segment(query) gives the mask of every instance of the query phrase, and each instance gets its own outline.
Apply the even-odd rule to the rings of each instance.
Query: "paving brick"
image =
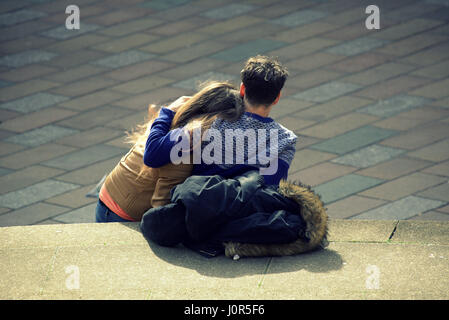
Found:
[[[44,92],[40,92],[35,94],[18,99],[4,103],[0,104],[0,108],[14,111],[22,113],[28,113],[36,111],[53,105],[58,104],[69,99],[66,97],[61,95],[57,95]]]
[[[186,89],[197,90],[200,84],[205,82],[214,80],[215,81],[230,81],[237,85],[238,81],[237,76],[226,74],[214,72],[208,72],[203,74],[172,84],[173,87],[181,88]]]
[[[263,20],[259,18],[254,17],[247,15],[244,15],[218,22],[198,29],[195,31],[202,33],[213,35],[219,35],[245,28],[254,24],[262,22]]]
[[[357,39],[351,40],[330,48],[325,51],[332,54],[337,54],[347,56],[352,56],[367,52],[372,50],[384,46],[389,42],[385,40],[369,37],[362,37]]]
[[[285,28],[279,25],[272,24],[267,22],[263,22],[258,24],[252,25],[243,29],[238,30],[222,35],[218,36],[218,40],[226,42],[235,43],[242,43],[246,42],[250,39],[258,39],[263,38],[267,40],[280,41],[273,38],[273,36]],[[284,42],[289,42],[287,41],[281,41]]]
[[[21,67],[29,64],[52,60],[58,54],[42,50],[29,50],[18,53],[4,56],[0,58],[0,65],[10,67]]]
[[[53,125],[48,125],[43,127],[35,129],[16,135],[8,137],[5,141],[8,142],[20,144],[26,146],[33,147],[50,142],[58,138],[79,132],[77,130],[65,128],[59,126]]]
[[[155,56],[152,54],[136,50],[130,50],[102,58],[91,63],[99,66],[111,68],[117,68],[148,60]]]
[[[449,162],[447,161],[435,165],[426,169],[422,170],[422,172],[431,174],[445,176],[449,177]]]
[[[76,112],[71,111],[60,108],[52,107],[47,108],[34,112],[2,122],[0,125],[0,129],[8,130],[12,132],[22,133],[33,129],[41,127],[48,124],[67,118],[76,114]]]
[[[131,80],[155,73],[156,73],[174,66],[174,64],[172,63],[160,61],[151,60],[116,69],[107,73],[103,74],[104,77],[122,81],[127,81]]]
[[[397,115],[378,122],[374,123],[375,126],[387,129],[397,130],[402,131],[406,131],[414,128],[429,122],[433,120],[428,117],[418,118],[414,118],[402,116],[403,113],[405,114],[409,112],[406,111],[404,112]],[[428,107],[422,109],[428,109]],[[420,107],[416,109],[421,109]],[[428,113],[431,115],[431,112]]]
[[[430,100],[425,98],[413,96],[405,94],[400,94],[387,99],[376,102],[358,110],[357,112],[374,115],[380,117],[390,117],[404,111],[419,107],[426,104],[430,102]]]
[[[45,79],[61,83],[66,83],[71,82],[85,78],[104,72],[106,68],[99,67],[86,64],[87,65],[82,65],[70,68],[71,67],[67,68],[63,71],[57,72],[50,75],[45,76]]]
[[[53,197],[45,200],[45,203],[47,203],[73,208],[79,208],[84,206],[99,201],[95,198],[91,197],[86,197],[86,195],[89,191],[95,187],[95,185],[90,185],[84,187],[78,188],[70,191],[64,194]],[[91,211],[94,212],[96,211]]]
[[[436,79],[440,79],[445,78],[449,76],[449,60],[444,60],[443,62],[437,63],[433,65],[421,68],[411,73],[413,75],[414,75],[431,78]]]
[[[60,223],[94,223],[95,221],[95,215],[96,203],[92,203],[92,204],[87,205],[78,209],[70,211],[71,212],[64,213],[53,217],[54,220]]]
[[[39,77],[56,72],[58,69],[46,66],[34,64],[28,65],[23,67],[0,73],[0,79],[3,79],[9,82],[19,82],[29,80],[34,78]]]
[[[119,99],[124,95],[107,89],[106,90],[102,90],[82,96],[81,97],[69,100],[59,104],[65,108],[77,111],[85,111],[100,106],[108,104]]]
[[[279,24],[288,27],[293,27],[301,25],[310,23],[323,18],[329,14],[323,11],[311,10],[306,9],[302,10],[296,12],[290,13],[281,17],[272,20],[271,23]]]
[[[164,10],[181,5],[189,1],[190,0],[153,0],[149,1],[145,1],[138,6],[145,8],[150,8],[158,10]]]
[[[117,81],[100,76],[91,77],[86,79],[82,79],[75,82],[70,83],[70,85],[61,86],[57,88],[52,89],[51,92],[54,93],[66,96],[73,97],[81,96],[104,88],[109,87],[117,83]]]
[[[448,53],[449,45],[447,42],[443,42],[443,43],[432,46],[423,50],[418,51],[415,53],[401,58],[400,61],[404,63],[412,64],[418,66],[426,66],[435,64],[437,62],[445,60],[449,58],[449,51]]]
[[[416,95],[429,98],[441,98],[445,97],[449,95],[449,91],[447,89],[449,86],[449,79],[443,79],[445,80],[438,81],[422,87],[410,92],[410,94]]]
[[[303,170],[298,171],[292,175],[289,175],[289,179],[294,181],[298,180],[307,185],[314,186],[322,184],[353,172],[356,168],[341,165],[328,162],[326,162],[313,166]]]
[[[443,201],[444,202],[448,202],[449,200],[449,184],[447,180],[446,182],[442,184],[428,189],[424,191],[417,194],[419,196],[426,198],[434,199]]]
[[[356,22],[363,23],[367,17],[363,9],[362,11],[359,7],[355,7],[355,8],[347,10],[344,11],[336,14],[330,15],[323,19],[324,22],[333,24],[338,26],[342,26]]]
[[[392,59],[390,56],[371,52],[367,52],[356,56],[347,58],[332,65],[326,67],[326,69],[334,70],[338,71],[351,73],[352,72],[358,72],[365,69],[381,64]]]
[[[245,60],[252,56],[265,53],[265,52],[277,49],[286,45],[287,44],[283,42],[264,39],[257,39],[252,41],[242,44],[236,46],[232,48],[221,51],[211,56],[211,58],[233,62]]]
[[[98,35],[93,33],[88,33],[80,36],[62,40],[59,40],[52,44],[46,47],[48,50],[62,54],[67,54],[75,51],[79,51],[98,44],[107,43],[113,41],[109,37],[105,36]]]
[[[126,131],[128,132],[134,129],[135,129],[136,125],[144,123],[148,117],[148,113],[147,109],[144,109],[139,112],[133,112],[133,113],[125,117],[111,121],[107,124],[106,125],[107,127],[117,129],[121,129],[122,131]]]
[[[288,98],[281,98],[277,104],[273,106],[272,110],[270,112],[269,116],[274,119],[279,119],[279,118],[292,115],[299,111],[307,108],[313,105],[313,103],[308,102],[304,101],[300,101],[295,99],[291,99],[287,97]],[[295,118],[299,118],[296,115],[295,116]]]
[[[309,148],[322,151],[334,153],[342,155],[385,139],[395,134],[396,131],[378,128],[368,125],[324,141],[314,145]]]
[[[335,28],[335,26],[328,23],[324,23],[320,21],[316,21],[309,24],[302,25],[284,30],[279,31],[273,34],[268,36],[268,38],[273,40],[292,43],[312,37],[322,35],[326,32]]]
[[[74,170],[59,176],[55,179],[59,180],[84,186],[89,185],[96,184],[102,179],[104,175],[109,173],[115,166],[120,160],[122,156],[120,156],[96,163],[83,168]]]
[[[159,38],[159,37],[153,35],[149,35],[144,33],[137,33],[124,37],[109,41],[93,46],[92,49],[99,50],[112,53],[116,53],[132,49],[138,47],[142,46]]]
[[[56,144],[52,143],[48,143],[35,148],[18,151],[21,149],[12,150],[12,152],[19,151],[8,156],[0,157],[0,166],[3,167],[13,169],[21,169],[59,156],[76,150],[75,148]],[[14,147],[21,145],[13,144],[7,144]]]
[[[230,46],[225,43],[213,40],[208,40],[203,42],[195,44],[189,47],[183,48],[171,53],[164,55],[162,58],[167,61],[178,63],[186,63],[199,58],[204,57],[208,57],[213,54]]]
[[[370,209],[378,207],[385,203],[383,200],[375,199],[354,195],[338,201],[332,203],[327,206],[327,212],[330,218],[339,219],[346,219],[361,213]]]
[[[38,11],[35,11],[26,9],[23,9],[12,12],[11,12],[0,14],[0,26],[8,26],[20,23],[27,21],[36,19],[41,18],[46,16],[46,13]]]
[[[341,79],[342,81],[346,81],[362,85],[368,85],[383,81],[392,78],[401,74],[405,74],[416,68],[409,65],[393,62],[390,63],[386,63],[376,67],[363,71],[350,75]]]
[[[79,29],[67,29],[65,25],[62,25],[52,29],[42,32],[41,35],[51,38],[59,40],[63,40],[79,36],[83,34],[95,31],[101,27],[99,26],[94,24],[90,24],[82,22]]]
[[[344,57],[323,52],[317,52],[297,59],[286,62],[286,66],[289,70],[296,69],[306,71],[310,71],[320,67],[325,66],[340,60],[344,59]]]
[[[400,76],[400,77],[393,79],[388,80],[384,82],[376,84],[363,90],[359,91],[356,95],[370,98],[375,99],[383,99],[387,98],[396,94],[403,93],[407,92],[415,88],[426,84],[430,82],[430,80],[426,78],[421,77],[409,76]]]
[[[417,192],[442,183],[446,181],[444,178],[427,174],[417,172],[412,174],[398,178],[394,180],[387,182],[379,186],[370,189],[361,193],[361,195],[387,200],[391,201],[400,199],[406,196],[413,194]]]
[[[399,219],[401,220],[410,218],[424,212],[437,208],[444,204],[444,203],[440,201],[427,199],[414,196],[409,196],[404,198],[371,210],[365,212],[352,218],[353,219],[371,219],[380,220]]]
[[[321,199],[326,205],[333,202],[352,195],[377,185],[381,184],[384,181],[379,179],[352,174],[349,174],[342,177],[336,179],[317,186],[313,188],[315,192],[321,195]]]
[[[139,111],[147,110],[147,109],[150,104],[154,104],[159,105],[176,100],[178,97],[191,94],[191,91],[183,89],[170,87],[162,87],[149,92],[136,95],[114,102],[113,105],[125,107],[129,109],[133,109]]]
[[[34,166],[30,166],[21,170],[13,171],[0,177],[0,194],[2,194],[17,190],[58,175],[64,173],[64,171],[59,169],[43,167],[45,166],[36,165]]]
[[[311,71],[288,79],[287,88],[292,86],[303,89],[308,89],[341,77],[342,73],[320,69]]]
[[[336,27],[335,24],[329,24],[335,26],[329,30],[333,30],[323,35],[327,38],[338,40],[350,41],[359,38],[368,36],[372,36],[373,34],[372,30],[367,29],[364,22],[358,21],[355,23],[351,23],[347,25],[340,27],[341,26]]]
[[[52,197],[66,192],[74,189],[78,187],[77,185],[55,180],[49,179],[38,183],[19,190],[7,193],[0,195],[0,206],[13,209],[17,209]]]
[[[232,18],[240,15],[249,11],[253,11],[256,7],[254,5],[244,4],[239,4],[235,3],[237,4],[231,4],[216,8],[206,11],[199,15],[209,18],[222,20]]]
[[[278,119],[277,120],[278,123],[295,132],[299,132],[302,128],[308,127],[316,123],[314,121],[306,120],[298,118],[293,115],[289,115]]]
[[[144,92],[167,85],[173,82],[174,80],[154,75],[143,77],[138,79],[129,81],[124,83],[110,88],[112,90],[117,91],[122,93],[135,94],[143,93]]]
[[[321,85],[304,91],[292,96],[294,98],[314,102],[324,102],[338,97],[352,92],[357,90],[361,87],[359,85],[338,81],[332,81]]]
[[[441,141],[414,151],[408,153],[409,156],[431,161],[438,162],[444,161],[449,159],[449,138]]]
[[[289,174],[292,174],[298,171],[326,161],[336,157],[334,154],[313,150],[307,149],[303,149],[297,151],[291,164],[289,170]]]
[[[109,106],[102,106],[104,107],[99,107],[80,114],[80,115],[59,122],[60,125],[72,128],[83,130],[90,129],[94,127],[101,126],[115,119],[122,118],[127,115],[131,113],[132,111],[117,107]],[[76,131],[71,134],[79,133],[76,129]]]
[[[50,45],[55,42],[55,40],[35,35],[24,35],[18,39],[10,40],[6,40],[2,42],[2,46],[0,47],[0,51],[4,54],[13,54],[29,50],[42,48]]]
[[[408,219],[413,220],[422,220],[441,221],[447,221],[449,218],[448,214],[437,211],[432,210],[422,214],[422,213],[419,214]]]
[[[97,162],[105,160],[124,153],[123,149],[105,145],[100,144],[76,151],[51,160],[46,161],[43,164],[50,167],[57,168],[65,170],[72,170],[87,166]]]
[[[224,61],[205,58],[200,58],[193,61],[181,64],[169,69],[165,71],[160,72],[159,75],[173,79],[179,80],[183,80],[213,70],[215,71],[221,67],[230,64]]]
[[[176,35],[180,33],[187,32],[191,31],[202,26],[210,24],[210,20],[203,17],[196,16],[186,17],[188,18],[172,21],[171,23],[162,25],[163,26],[157,26],[148,30],[152,34],[166,36],[171,36]]]
[[[116,130],[108,128],[102,127],[96,127],[90,130],[83,131],[79,133],[56,140],[55,142],[61,144],[75,147],[80,148],[85,148],[97,144],[106,142],[115,138],[119,136],[123,135],[122,130]]]
[[[432,162],[416,159],[404,157],[399,157],[378,164],[362,170],[358,170],[357,174],[364,175],[386,180],[391,180],[403,176],[430,166]],[[423,172],[427,172],[424,169]]]
[[[429,33],[422,33],[417,35],[409,37],[399,41],[393,42],[384,46],[385,47],[377,49],[379,52],[396,56],[402,56],[407,55],[413,53],[430,46],[434,45],[443,41],[445,41],[446,37],[440,35],[436,35]]]
[[[208,38],[208,36],[203,34],[192,32],[186,33],[188,34],[183,33],[178,35],[162,39],[163,40],[153,42],[150,44],[139,49],[140,50],[156,54],[169,53],[175,50],[185,48],[202,41]]]
[[[383,28],[377,32],[374,37],[383,39],[392,40],[398,40],[426,30],[434,28],[442,24],[442,22],[434,20],[420,18],[416,18],[405,22],[405,23],[394,25],[387,28]]]
[[[339,115],[347,113],[364,106],[370,103],[371,100],[355,97],[349,96],[343,96],[336,99],[331,100],[325,103],[317,105],[311,108],[298,112],[296,116],[306,119],[316,121],[321,121],[333,118]]]
[[[5,143],[7,142],[0,141],[0,156],[5,156],[9,154],[11,154],[24,149],[25,147],[20,145],[9,143]]]
[[[68,208],[44,203],[37,203],[27,207],[16,210],[14,210],[0,216],[0,226],[4,227],[11,226],[33,225],[39,222],[60,214],[69,210]]]
[[[0,88],[0,101],[6,101],[26,96],[37,92],[44,91],[48,89],[53,88],[60,84],[53,82],[45,80],[37,79],[33,79],[18,84],[12,85],[6,87]]]
[[[387,139],[382,142],[383,145],[411,150],[427,146],[431,144],[449,136],[449,125],[442,123],[430,123],[413,129],[391,138]]]
[[[367,115],[362,116],[356,113],[350,113],[327,121],[321,122],[316,125],[303,130],[299,131],[300,134],[319,138],[323,139],[327,139],[344,133],[350,131],[368,124],[373,122],[379,118]]]
[[[353,152],[347,154],[338,158],[332,160],[332,162],[344,165],[352,166],[360,168],[365,168],[370,167],[395,157],[405,152],[404,150],[377,145],[372,145]]]
[[[117,10],[107,12],[96,16],[91,18],[85,19],[89,24],[92,23],[97,24],[103,26],[107,26],[112,25],[141,17],[147,14],[147,12],[141,8],[128,7],[126,8],[121,8]],[[84,26],[81,24],[81,28]]]
[[[152,18],[142,18],[122,23],[109,27],[98,30],[97,33],[108,36],[114,37],[118,37],[127,35],[132,33],[144,31],[151,28],[163,23],[163,20],[156,19]]]
[[[282,47],[279,49],[273,50],[266,53],[267,55],[272,56],[278,57],[279,61],[286,61],[298,58],[312,53],[317,52],[325,48],[336,44],[338,41],[321,37],[314,37],[299,42]]]

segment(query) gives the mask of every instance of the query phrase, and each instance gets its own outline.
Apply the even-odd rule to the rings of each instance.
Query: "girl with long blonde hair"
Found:
[[[167,107],[162,107],[157,113],[157,108],[153,104],[149,108],[149,119],[130,134],[129,141],[133,143],[132,147],[109,174],[100,190],[99,199],[96,210],[96,222],[115,222],[140,221],[144,213],[151,208],[167,204],[170,200],[170,190],[176,185],[183,182],[192,172],[192,164],[173,164],[167,156],[171,153],[166,151],[167,141],[175,141],[185,135],[191,135],[194,128],[199,126],[203,129],[208,129],[216,119],[224,119],[230,121],[238,119],[244,112],[243,100],[236,87],[226,82],[210,82],[192,97],[181,97]]]

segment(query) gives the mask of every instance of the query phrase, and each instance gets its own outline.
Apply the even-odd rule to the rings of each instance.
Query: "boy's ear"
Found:
[[[281,92],[280,91],[277,97],[273,103],[271,104],[274,105],[278,103],[281,96]]]
[[[241,83],[240,86],[240,96],[243,98],[245,94],[245,87],[243,83]]]

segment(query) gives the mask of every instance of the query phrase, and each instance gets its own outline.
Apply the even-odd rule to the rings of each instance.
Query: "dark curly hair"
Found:
[[[244,67],[241,72],[241,80],[245,87],[245,97],[250,104],[257,105],[262,105],[269,106],[276,100],[288,76],[288,72],[286,68],[280,64],[279,60],[266,56],[258,55],[248,59]]]

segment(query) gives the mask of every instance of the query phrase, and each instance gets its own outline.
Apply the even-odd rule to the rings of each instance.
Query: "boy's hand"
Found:
[[[191,98],[191,96],[182,96],[180,97],[169,105],[167,108],[175,112],[179,109],[180,105],[181,106]]]

